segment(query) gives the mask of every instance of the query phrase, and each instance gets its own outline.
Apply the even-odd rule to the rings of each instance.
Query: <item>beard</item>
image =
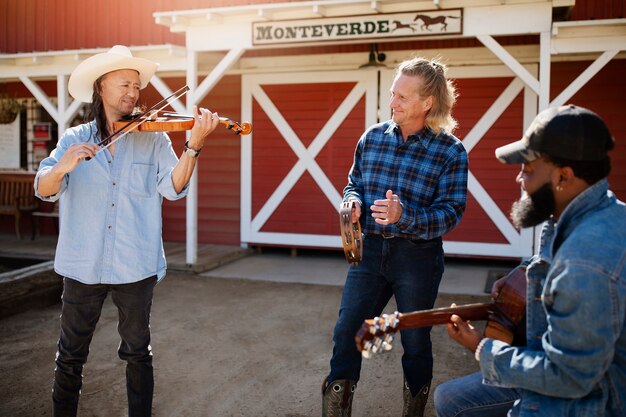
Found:
[[[550,218],[555,210],[555,197],[550,183],[548,182],[532,194],[527,194],[513,203],[510,214],[510,217],[515,227],[519,229],[537,226]]]

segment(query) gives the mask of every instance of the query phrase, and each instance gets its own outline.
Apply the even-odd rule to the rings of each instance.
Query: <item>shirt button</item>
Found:
[[[113,184],[114,187],[116,184],[116,182],[111,183]]]
[[[112,226],[110,225],[108,225],[108,229],[111,229]]]
[[[114,207],[115,205],[115,203],[112,203],[111,206]]]

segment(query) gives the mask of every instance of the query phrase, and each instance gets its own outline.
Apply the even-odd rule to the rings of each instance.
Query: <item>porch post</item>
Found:
[[[187,265],[194,265],[197,260],[197,216],[198,194],[198,182],[197,175],[198,165],[196,165],[190,181],[186,203],[186,261]],[[187,49],[187,62],[186,75],[187,85],[192,93],[195,91],[197,84],[197,62],[198,52],[193,50]],[[187,112],[191,115],[195,102],[193,95],[187,94],[186,101]],[[187,130],[185,139],[189,140],[192,131]]]

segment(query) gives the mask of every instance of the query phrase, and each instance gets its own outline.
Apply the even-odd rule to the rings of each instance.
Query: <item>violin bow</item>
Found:
[[[120,139],[139,127],[142,124],[148,120],[147,118],[137,122],[136,120],[152,112],[156,111],[157,113],[162,110],[170,104],[170,99],[176,100],[185,94],[191,89],[187,86],[184,86],[167,97],[158,102],[147,110],[142,113],[122,127],[118,129],[106,138],[96,144],[100,145],[119,133],[123,131],[123,133],[96,152],[96,155]],[[126,130],[131,124],[135,124],[127,130]],[[157,109],[155,110],[158,106],[162,106]]]

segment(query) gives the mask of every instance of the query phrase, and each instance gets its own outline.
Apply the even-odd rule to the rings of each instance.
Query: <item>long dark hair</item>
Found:
[[[94,81],[93,86],[92,100],[87,109],[85,117],[87,121],[96,120],[96,130],[95,134],[101,139],[97,140],[93,134],[96,143],[110,135],[107,125],[106,112],[105,114],[101,93],[101,83],[104,75]],[[102,145],[107,145],[103,141]]]

